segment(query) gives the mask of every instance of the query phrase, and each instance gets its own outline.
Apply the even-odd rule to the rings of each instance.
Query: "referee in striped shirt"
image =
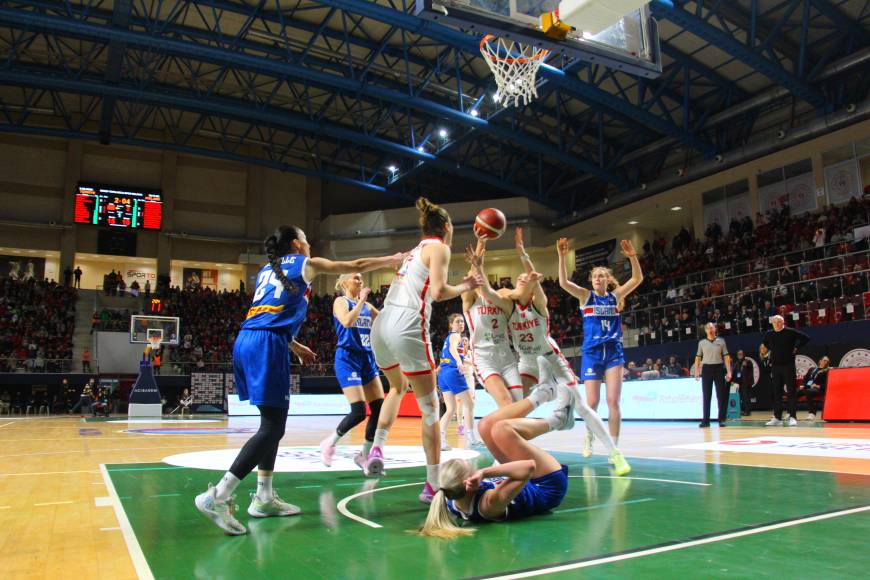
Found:
[[[702,381],[703,401],[703,418],[698,427],[705,428],[710,427],[710,410],[712,399],[712,390],[715,382],[718,405],[718,419],[720,427],[724,427],[727,414],[727,405],[729,394],[729,383],[731,379],[731,359],[724,339],[717,337],[717,329],[715,324],[711,322],[705,325],[706,338],[700,341],[695,359],[694,376],[696,380],[700,377]]]

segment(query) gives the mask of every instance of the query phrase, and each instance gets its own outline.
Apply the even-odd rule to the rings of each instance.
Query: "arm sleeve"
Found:
[[[702,344],[703,343],[699,341],[697,350],[696,357],[703,358]]]
[[[719,339],[721,340],[722,348],[722,354],[723,358],[726,356],[730,356],[727,345],[726,341],[723,339]]]
[[[809,342],[811,338],[807,334],[797,330],[793,329],[796,335],[796,344],[797,348],[801,348]]]

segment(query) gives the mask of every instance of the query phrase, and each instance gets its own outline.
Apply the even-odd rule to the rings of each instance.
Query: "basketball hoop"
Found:
[[[518,106],[521,99],[525,106],[537,97],[535,82],[537,71],[550,51],[544,49],[495,36],[490,34],[483,37],[480,43],[480,49],[481,53],[495,77],[498,88],[496,95],[496,100],[505,106],[509,106],[509,101],[513,99],[513,105]]]
[[[161,346],[162,336],[159,334],[153,334],[148,337],[148,346],[146,349],[146,355],[151,356],[155,352],[160,350]]]

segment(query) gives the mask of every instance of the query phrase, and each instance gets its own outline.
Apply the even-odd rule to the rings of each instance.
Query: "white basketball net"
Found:
[[[537,71],[548,53],[547,50],[487,34],[481,41],[480,46],[481,53],[495,77],[498,88],[495,99],[504,106],[514,105],[518,107],[520,100],[525,105],[529,104],[537,95],[535,83]]]

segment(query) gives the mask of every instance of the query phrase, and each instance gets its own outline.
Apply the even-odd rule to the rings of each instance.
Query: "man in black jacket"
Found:
[[[782,394],[784,386],[788,396],[788,426],[797,426],[796,414],[797,398],[795,356],[800,348],[804,346],[809,340],[809,336],[792,328],[786,328],[783,317],[776,315],[771,318],[773,329],[765,334],[762,344],[769,349],[772,368],[772,384],[774,417],[765,424],[769,426],[783,426],[782,413]]]

